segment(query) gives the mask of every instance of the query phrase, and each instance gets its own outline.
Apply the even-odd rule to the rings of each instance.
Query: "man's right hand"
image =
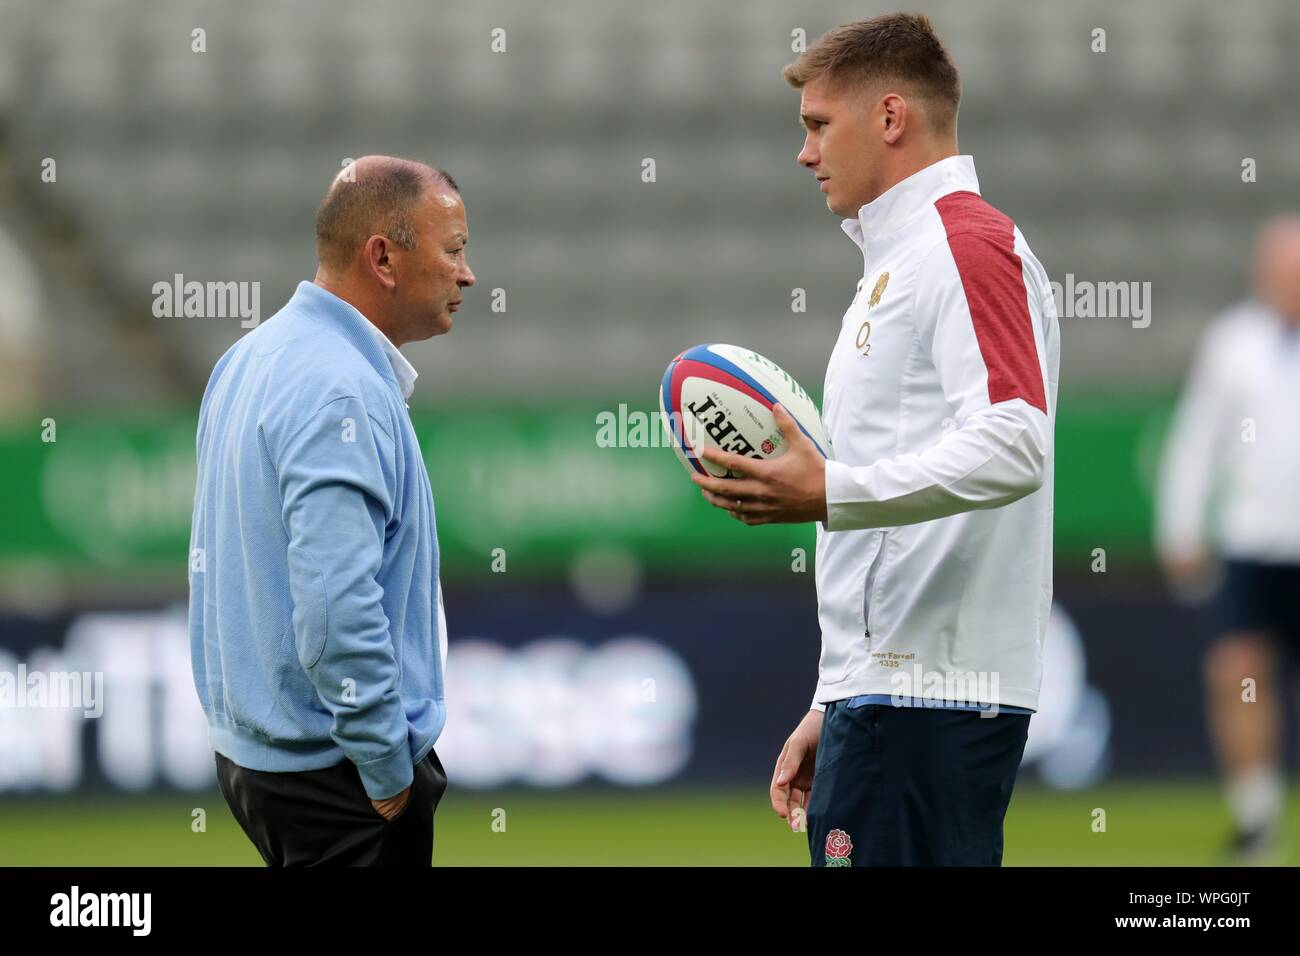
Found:
[[[401,813],[410,796],[411,787],[409,786],[401,792],[383,800],[372,800],[372,806],[386,820],[391,821]]]
[[[799,830],[806,821],[807,807],[814,775],[816,755],[824,716],[822,711],[810,710],[787,740],[777,760],[770,790],[772,808],[781,818],[789,821],[792,830]]]

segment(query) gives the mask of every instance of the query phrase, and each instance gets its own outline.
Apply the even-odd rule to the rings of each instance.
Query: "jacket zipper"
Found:
[[[872,610],[872,594],[877,574],[882,563],[887,535],[887,531],[881,531],[878,548],[870,563],[864,583],[864,634],[867,644],[868,651],[870,651],[871,643],[870,618]]]

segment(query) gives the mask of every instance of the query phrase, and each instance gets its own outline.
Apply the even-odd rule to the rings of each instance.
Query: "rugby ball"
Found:
[[[682,352],[669,363],[660,388],[660,408],[663,423],[675,451],[687,471],[722,477],[734,477],[729,470],[698,457],[703,449],[711,447],[757,459],[774,459],[785,453],[787,444],[775,421],[771,406],[781,403],[821,453],[829,459],[831,450],[817,405],[797,381],[774,362],[751,350],[727,344],[703,344]]]

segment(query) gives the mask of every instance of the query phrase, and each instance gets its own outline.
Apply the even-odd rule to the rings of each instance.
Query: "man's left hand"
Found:
[[[701,451],[701,457],[713,464],[727,468],[735,478],[721,478],[695,473],[692,478],[710,503],[749,525],[825,521],[827,517],[825,493],[825,458],[780,404],[773,406],[775,421],[788,447],[784,454],[772,460],[755,459],[711,448]]]

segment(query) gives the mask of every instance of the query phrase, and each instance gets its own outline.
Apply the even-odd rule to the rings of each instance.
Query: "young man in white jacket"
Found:
[[[815,174],[830,209],[863,255],[864,270],[827,367],[823,412],[834,460],[825,460],[781,409],[776,415],[791,449],[770,463],[705,451],[740,478],[694,476],[707,500],[748,524],[818,521],[816,567],[822,651],[814,704],[780,752],[770,790],[774,810],[797,827],[805,813],[813,865],[999,865],[1002,857],[1002,826],[1040,686],[1042,647],[1051,601],[1053,427],[1059,358],[1059,332],[1048,276],[1011,220],[981,199],[972,159],[957,153],[958,73],[926,17],[896,13],[832,29],[785,70],[786,81],[802,91],[801,120],[808,133],[797,161]]]

